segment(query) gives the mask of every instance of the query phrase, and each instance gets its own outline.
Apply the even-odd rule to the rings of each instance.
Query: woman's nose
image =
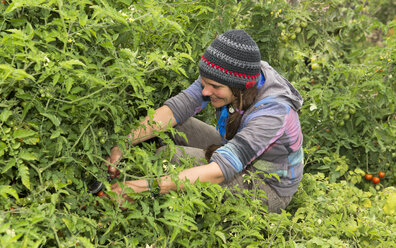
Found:
[[[210,96],[211,94],[211,92],[208,86],[205,86],[202,90],[202,95],[206,96]]]

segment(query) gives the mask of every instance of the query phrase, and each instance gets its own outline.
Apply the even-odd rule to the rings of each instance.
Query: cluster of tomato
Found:
[[[307,27],[308,23],[304,20],[301,21],[297,19],[292,23],[284,23],[282,22],[278,23],[278,27],[280,28],[281,32],[281,34],[279,38],[280,40],[285,42],[289,39],[292,40],[296,39],[297,35],[302,32],[302,29],[306,27]]]
[[[331,121],[337,120],[337,125],[341,127],[345,125],[345,121],[349,120],[353,114],[354,115],[356,113],[356,109],[354,108],[346,108],[345,110],[337,113],[333,110],[332,109],[329,113],[329,117]]]
[[[101,129],[99,129],[97,133],[97,135],[99,138],[99,140],[101,144],[105,144],[107,140],[106,137],[106,133],[103,133],[105,132]]]
[[[372,181],[374,184],[378,184],[380,182],[380,178],[384,178],[385,176],[385,172],[381,171],[379,172],[378,173],[378,177],[371,175],[373,174],[368,173],[365,175],[365,179],[368,181]]]

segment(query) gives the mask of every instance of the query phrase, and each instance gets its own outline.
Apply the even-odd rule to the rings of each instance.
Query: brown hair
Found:
[[[252,87],[248,89],[229,88],[235,97],[234,101],[231,104],[235,111],[234,113],[230,114],[226,126],[225,139],[230,140],[234,137],[238,130],[243,114],[237,111],[237,109],[241,111],[246,111],[254,102],[257,95],[258,91],[257,87]],[[223,145],[217,145],[213,144],[208,147],[205,152],[205,157],[209,163],[212,153]]]

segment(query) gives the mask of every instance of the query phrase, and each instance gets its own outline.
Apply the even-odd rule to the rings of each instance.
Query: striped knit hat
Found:
[[[260,63],[261,57],[259,49],[254,40],[243,30],[230,30],[218,36],[209,46],[202,57],[199,63],[199,69],[200,75],[233,88],[247,89],[256,85],[260,77]]]

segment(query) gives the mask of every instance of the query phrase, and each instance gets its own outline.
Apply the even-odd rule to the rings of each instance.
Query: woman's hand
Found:
[[[107,163],[106,163],[108,167],[108,171],[110,175],[112,178],[117,177],[118,177],[120,173],[118,169],[117,169],[114,167],[118,164],[122,157],[122,153],[121,149],[117,146],[115,146],[111,149],[110,154],[110,156],[106,158]]]
[[[118,198],[117,203],[121,206],[122,204],[125,200],[133,204],[134,200],[124,193],[125,188],[129,188],[133,190],[136,193],[140,193],[148,190],[148,186],[147,181],[148,180],[142,179],[139,180],[126,181],[124,182],[125,186],[124,189],[122,188],[118,182],[111,185],[111,191],[117,194]],[[121,209],[125,210],[125,209],[121,207]]]

